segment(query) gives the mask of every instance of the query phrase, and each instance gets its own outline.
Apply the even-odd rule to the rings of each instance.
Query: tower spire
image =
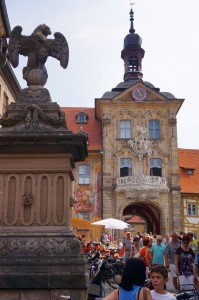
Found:
[[[134,13],[132,7],[135,3],[134,3],[130,1],[130,5],[131,7],[129,15],[130,13],[130,30],[129,31],[130,33],[134,33],[135,31],[133,22],[134,20],[133,15],[134,17]]]
[[[124,47],[121,53],[121,56],[124,61],[125,72],[124,73],[124,81],[126,81],[132,79],[142,79],[143,74],[142,73],[142,59],[144,56],[144,49],[141,48],[142,41],[141,37],[137,34],[135,32],[134,25],[133,20],[134,22],[134,13],[132,8],[132,4],[133,5],[132,0],[130,2],[131,7],[130,12],[130,28],[129,33],[124,39]]]

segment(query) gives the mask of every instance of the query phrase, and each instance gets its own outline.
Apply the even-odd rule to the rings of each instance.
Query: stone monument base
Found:
[[[62,227],[62,232],[56,232],[59,230],[50,228],[52,232],[44,232],[45,227],[38,228],[35,232],[35,227],[30,229],[22,228],[20,233],[19,228],[4,228],[0,233],[0,252],[1,256],[0,263],[0,299],[5,300],[12,300],[16,299],[25,300],[52,300],[63,299],[59,296],[70,296],[72,300],[87,300],[88,275],[87,270],[87,257],[81,253],[81,244],[72,232],[64,232]]]

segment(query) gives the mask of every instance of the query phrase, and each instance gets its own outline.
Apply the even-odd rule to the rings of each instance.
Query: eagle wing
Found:
[[[28,55],[29,42],[28,44],[29,37],[21,35],[22,29],[22,27],[20,26],[16,26],[11,32],[9,41],[8,50],[9,60],[13,67],[15,68],[18,66],[19,62],[19,54],[26,56]]]
[[[59,60],[60,62],[60,64],[64,69],[67,68],[68,63],[69,59],[69,51],[68,44],[65,38],[61,33],[57,32],[54,35],[55,39],[48,39],[47,41],[48,51],[48,55],[49,55]]]

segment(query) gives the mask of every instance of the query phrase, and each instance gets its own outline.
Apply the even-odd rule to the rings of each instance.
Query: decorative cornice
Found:
[[[39,119],[50,125],[54,126],[55,127],[61,127],[66,128],[66,123],[65,114],[64,112],[60,110],[56,117],[48,114],[43,111],[38,105],[34,104],[31,104],[24,107],[23,111],[10,117],[6,114],[0,118],[0,125],[2,125],[2,127],[9,127],[14,125],[22,121],[23,119],[25,126],[26,129],[33,128],[38,128],[39,126]]]

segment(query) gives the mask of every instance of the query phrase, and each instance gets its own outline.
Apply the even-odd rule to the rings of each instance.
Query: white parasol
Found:
[[[119,229],[124,230],[124,229],[129,227],[129,224],[125,222],[118,219],[110,218],[106,219],[103,219],[92,223],[92,225],[102,225],[106,227],[104,228],[111,229],[113,238],[114,241],[113,229]]]
[[[129,224],[125,222],[118,219],[111,218],[105,219],[104,219],[97,221],[91,224],[94,225],[103,225],[106,227],[104,228],[113,229],[124,229],[129,227]]]

